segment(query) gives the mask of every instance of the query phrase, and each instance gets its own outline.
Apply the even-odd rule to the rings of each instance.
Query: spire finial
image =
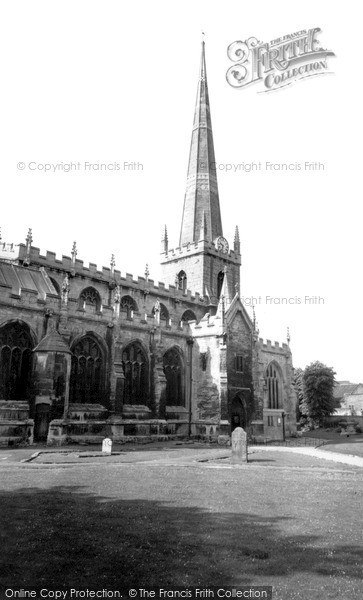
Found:
[[[287,342],[289,346],[291,338],[290,335],[290,329],[291,328],[287,327]]]
[[[30,228],[29,227],[26,239],[27,247],[29,244],[29,248],[33,240],[32,235],[32,229]]]
[[[76,241],[74,241],[72,246],[71,257],[71,265],[70,276],[73,277],[75,276],[76,270],[75,272],[76,258],[78,252],[77,249]]]
[[[114,273],[115,263],[116,265],[115,259],[115,255],[113,254],[111,255],[110,264],[110,269],[112,274]]]
[[[29,227],[28,232],[26,238],[26,255],[24,260],[23,261],[23,265],[25,266],[29,266],[30,262],[31,246],[33,240],[32,235],[32,229],[30,228]]]
[[[146,263],[145,268],[145,280],[148,281],[148,280],[150,273],[148,265],[148,263]]]
[[[165,224],[161,242],[162,247],[161,249],[162,253],[167,253],[168,251],[168,238],[167,227]]]
[[[235,229],[234,244],[234,251],[237,253],[235,254],[240,254],[240,238],[238,225],[237,224]]]

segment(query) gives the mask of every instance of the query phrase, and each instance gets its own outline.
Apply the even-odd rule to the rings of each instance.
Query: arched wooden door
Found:
[[[231,410],[231,433],[237,427],[241,427],[246,431],[247,421],[247,417],[245,405],[244,401],[237,395],[232,399]]]

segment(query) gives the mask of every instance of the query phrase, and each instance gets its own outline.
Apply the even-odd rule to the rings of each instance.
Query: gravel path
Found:
[[[284,452],[302,454],[320,459],[328,460],[334,462],[346,464],[354,466],[363,467],[363,458],[358,456],[342,454],[336,452],[332,452],[323,448],[301,447],[295,447],[263,446],[257,446],[256,450]]]

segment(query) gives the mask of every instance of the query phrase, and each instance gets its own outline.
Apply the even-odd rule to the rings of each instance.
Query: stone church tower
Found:
[[[241,260],[239,234],[237,226],[232,249],[223,234],[216,168],[206,68],[204,42],[202,42],[202,52],[191,142],[179,246],[174,249],[169,249],[166,229],[162,241],[162,270],[165,281],[184,290],[188,288],[199,293],[207,298],[210,306],[217,306],[223,285],[229,304],[239,288]]]

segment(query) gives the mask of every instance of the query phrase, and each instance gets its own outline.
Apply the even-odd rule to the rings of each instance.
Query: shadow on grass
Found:
[[[361,579],[362,548],[352,545],[327,547],[314,535],[294,536],[283,533],[288,517],[269,518],[252,514],[221,512],[210,512],[194,507],[180,507],[166,503],[144,500],[115,500],[84,492],[82,487],[60,486],[47,490],[32,488],[0,493],[0,512],[2,519],[0,530],[1,553],[0,586],[56,586],[100,588],[105,587],[117,589],[122,586],[183,585],[214,586],[268,582],[269,578],[301,573],[310,577],[323,575],[337,577],[344,571],[345,577]]]

